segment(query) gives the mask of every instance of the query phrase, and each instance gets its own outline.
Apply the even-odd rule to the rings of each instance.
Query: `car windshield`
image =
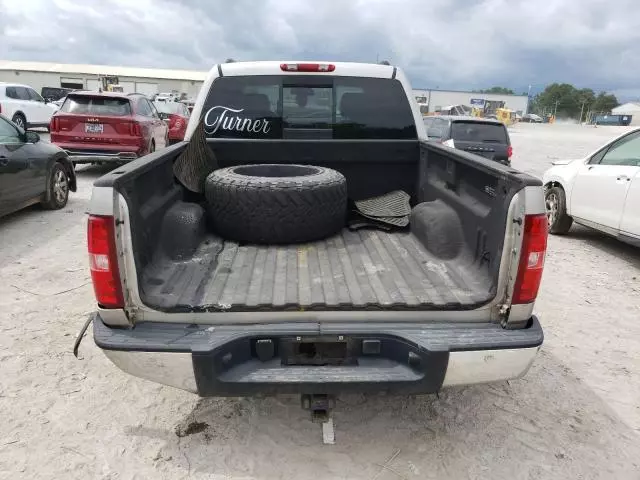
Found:
[[[125,98],[118,98],[99,96],[68,96],[59,111],[66,113],[79,114],[121,116],[131,115],[131,108],[129,100]]]
[[[454,141],[489,142],[507,144],[507,140],[506,127],[502,124],[497,123],[471,122],[459,122],[453,122],[451,129],[451,136]]]
[[[178,102],[165,102],[161,101],[159,102],[154,102],[155,106],[160,113],[173,114],[177,114],[182,115],[184,114],[183,105]]]

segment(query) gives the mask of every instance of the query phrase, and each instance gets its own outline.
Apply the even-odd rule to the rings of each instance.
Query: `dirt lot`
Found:
[[[85,216],[91,184],[103,171],[86,167],[78,171],[80,188],[63,211],[47,212],[34,208],[0,220],[0,478],[113,479],[187,478],[244,479],[422,479],[427,478],[512,479],[575,478],[640,479],[640,251],[576,226],[566,238],[551,237],[545,276],[536,309],[546,333],[545,346],[526,378],[508,383],[448,390],[437,397],[342,396],[335,414],[337,446],[322,446],[319,429],[300,408],[297,396],[262,399],[204,399],[128,376],[109,363],[88,337],[82,345],[80,362],[70,353],[74,337],[94,303],[86,265]],[[584,155],[622,130],[558,125],[519,125],[512,129],[515,167],[540,176],[554,158],[571,158]]]

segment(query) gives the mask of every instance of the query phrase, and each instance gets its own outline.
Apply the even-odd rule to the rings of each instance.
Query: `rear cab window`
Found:
[[[60,112],[73,114],[90,115],[119,116],[126,116],[131,114],[131,108],[130,101],[125,98],[96,96],[88,96],[86,95],[80,96],[68,95],[60,109]]]
[[[451,138],[455,141],[481,142],[490,143],[509,144],[509,140],[506,128],[502,123],[494,123],[475,121],[453,121],[451,128]]]
[[[351,139],[417,139],[417,132],[410,104],[400,82],[394,79],[287,75],[283,76],[233,76],[218,78],[214,83],[209,93],[203,110],[206,135],[211,138],[230,138],[277,139],[300,138]]]

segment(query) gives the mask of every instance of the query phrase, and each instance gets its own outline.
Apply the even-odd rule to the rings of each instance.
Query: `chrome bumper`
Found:
[[[115,162],[127,162],[132,161],[138,158],[138,154],[131,152],[114,152],[113,154],[109,153],[93,153],[69,150],[65,150],[70,160],[75,163]]]

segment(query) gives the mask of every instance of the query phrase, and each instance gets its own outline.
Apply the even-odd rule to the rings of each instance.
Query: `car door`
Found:
[[[24,153],[25,141],[23,133],[14,125],[0,116],[0,212],[5,213],[11,212],[31,198],[31,175],[28,158]]]
[[[574,180],[570,201],[572,217],[596,224],[609,233],[617,233],[620,228],[626,200],[632,181],[640,170],[640,131],[636,131],[621,138],[596,153],[588,162],[581,166]]]
[[[640,239],[640,167],[639,170],[631,180],[625,203],[620,229],[622,234],[633,236]]]
[[[154,142],[157,150],[158,146],[159,148],[157,137],[157,125],[153,116],[153,111],[150,103],[145,98],[141,97],[138,99],[137,110],[138,113],[144,120],[145,139],[150,146],[152,139]]]
[[[32,103],[34,107],[36,114],[35,118],[30,122],[35,123],[44,124],[48,124],[54,111],[54,109],[47,105],[44,100],[36,91],[31,88],[27,88],[27,92]]]
[[[26,117],[27,125],[25,127],[35,123],[41,123],[39,119],[41,118],[41,112],[36,102],[32,100],[28,91],[27,87],[18,86],[14,87],[17,96],[19,104],[22,110]]]
[[[154,132],[157,149],[161,148],[165,148],[167,146],[167,142],[168,126],[166,122],[161,119],[159,113],[156,108],[154,104],[145,99],[143,100],[148,103],[152,116],[154,128]]]

